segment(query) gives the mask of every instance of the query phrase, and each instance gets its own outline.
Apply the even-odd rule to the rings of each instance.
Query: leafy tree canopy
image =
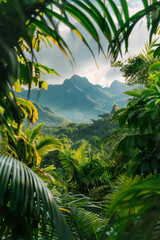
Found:
[[[158,39],[156,39],[150,43],[146,42],[144,50],[143,48],[140,54],[136,56],[130,57],[124,62],[118,61],[112,64],[113,67],[119,67],[123,77],[125,78],[125,81],[127,85],[132,86],[138,84],[147,86],[152,83],[153,83],[153,79],[149,78],[149,69],[151,65],[155,62],[159,60],[159,57],[154,57],[154,49],[156,48]]]

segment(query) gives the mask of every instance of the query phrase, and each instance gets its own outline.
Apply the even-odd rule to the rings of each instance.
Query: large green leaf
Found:
[[[142,0],[143,3],[145,8],[149,7],[148,6],[148,0]]]
[[[89,14],[94,20],[101,29],[103,33],[105,33],[106,36],[109,41],[111,41],[111,31],[109,27],[107,22],[105,20],[100,13],[91,2],[85,0],[85,1],[89,6],[88,8],[86,5],[79,1],[76,1],[76,5],[77,3],[78,5],[79,6]]]
[[[122,7],[125,18],[125,20],[126,22],[129,18],[129,12],[127,2],[126,0],[120,0]]]
[[[99,36],[96,29],[91,21],[83,12],[79,10],[80,9],[76,7],[68,2],[66,6],[65,7],[65,11],[72,15],[75,19],[77,19],[90,34],[96,41],[97,42],[99,43],[100,42],[99,40]]]
[[[116,34],[117,30],[116,25],[114,22],[113,18],[112,18],[110,13],[108,9],[105,5],[101,0],[96,0],[96,1],[99,5],[101,8],[104,14],[104,16],[108,21],[114,34]]]
[[[118,8],[116,4],[113,0],[108,0],[113,10],[118,21],[119,26],[122,27],[124,23],[122,17],[121,13]],[[126,16],[128,20],[128,12],[127,3],[126,5],[124,0],[123,2],[123,9],[125,10],[124,15],[125,13],[125,18]]]
[[[55,232],[60,240],[66,239],[71,240],[72,238],[71,234],[65,221],[63,216],[56,203],[51,193],[39,177],[29,168],[21,162],[11,157],[4,155],[0,155],[0,203],[1,215],[4,209],[7,209],[7,215],[8,216],[4,215],[4,219],[6,226],[9,225],[8,221],[8,217],[12,218],[17,217],[21,218],[22,217],[26,218],[26,222],[30,231],[37,229],[43,230],[43,233],[50,231],[48,228],[50,225],[50,229]],[[28,233],[24,232],[23,234],[24,240],[29,238],[26,237]],[[11,226],[12,233],[14,232],[14,228],[15,227]],[[17,231],[17,240],[19,234]],[[32,237],[29,239],[33,239]]]

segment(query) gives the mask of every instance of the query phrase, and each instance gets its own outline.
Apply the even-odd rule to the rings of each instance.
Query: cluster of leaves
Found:
[[[49,165],[44,170],[49,172],[55,179],[60,184],[62,192],[66,191],[70,191],[73,193],[81,193],[89,196],[90,193],[93,197],[94,195],[93,190],[98,191],[98,186],[103,191],[103,187],[109,189],[109,184],[110,178],[114,178],[114,171],[117,171],[112,162],[106,160],[107,154],[104,157],[104,154],[95,154],[83,144],[76,150],[71,150],[71,148],[65,148],[55,155],[48,156],[48,160],[52,156],[52,162],[49,161],[47,162],[54,165],[55,169],[53,170],[52,165]],[[100,198],[102,197],[102,194],[94,197]],[[51,166],[51,170],[50,167]]]
[[[149,42],[151,43],[146,42],[145,47],[142,51],[138,56],[129,57],[126,62],[126,63],[119,61],[112,63],[112,66],[115,67],[119,67],[121,72],[122,72],[124,78],[127,85],[132,86],[139,84],[140,85],[148,86],[154,82],[152,78],[149,78],[149,72],[150,66],[154,63],[158,61],[159,57],[158,54],[156,57],[155,55],[155,51],[154,51],[157,46],[157,43],[158,39],[154,39],[156,40]]]
[[[128,146],[130,146],[130,153],[132,153],[133,158],[129,162],[130,167],[132,170],[132,174],[139,174],[139,175],[143,174],[144,177],[149,174],[159,171],[159,139],[159,133],[160,121],[159,117],[160,115],[159,96],[160,98],[159,88],[158,84],[155,84],[143,90],[138,90],[136,89],[132,92],[129,91],[125,93],[134,97],[130,100],[127,106],[127,108],[119,110],[114,116],[114,118],[118,118],[120,126],[127,126],[127,128],[134,130],[134,134],[129,135],[125,136],[117,146],[117,149],[122,151],[124,153],[128,153]]]

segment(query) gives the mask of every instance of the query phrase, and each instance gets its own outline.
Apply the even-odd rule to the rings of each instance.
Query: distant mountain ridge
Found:
[[[106,112],[110,112],[115,102],[120,108],[126,105],[127,96],[123,92],[127,90],[125,84],[117,80],[113,81],[110,87],[106,87],[104,88],[99,85],[95,85],[89,82],[87,78],[78,76],[79,75],[73,75],[70,79],[66,79],[61,85],[49,85],[47,90],[41,89],[39,96],[37,89],[32,89],[30,93],[30,100],[36,102],[38,96],[38,104],[49,107],[57,113],[72,121],[77,122],[88,122],[92,119],[96,119],[98,115]],[[27,90],[22,90],[22,92],[15,95],[27,99]]]

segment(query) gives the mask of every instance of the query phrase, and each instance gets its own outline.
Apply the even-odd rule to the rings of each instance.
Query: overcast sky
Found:
[[[87,35],[87,40],[93,50],[94,50],[99,67],[99,69],[97,68],[93,58],[90,52],[79,39],[79,38],[72,33],[67,27],[63,26],[61,28],[61,33],[64,37],[70,48],[76,61],[76,65],[74,65],[74,70],[68,61],[65,57],[56,46],[45,48],[43,45],[42,49],[38,55],[38,61],[43,64],[55,69],[60,75],[60,77],[54,75],[50,75],[46,78],[43,78],[50,84],[61,84],[66,78],[70,78],[74,73],[83,77],[87,77],[90,82],[101,85],[104,87],[110,85],[113,80],[117,80],[124,81],[123,77],[121,75],[120,71],[116,68],[111,68],[109,60],[106,60],[102,54],[98,55],[96,45],[94,41],[91,37]],[[146,25],[143,19],[135,29],[130,38],[129,51],[129,55],[125,55],[123,59],[127,59],[128,56],[132,56],[139,53],[144,46],[145,43],[148,38],[148,34],[146,30]],[[131,15],[142,8],[142,0],[128,0],[129,8],[130,15]],[[106,53],[107,51],[107,40],[102,38],[103,46]],[[77,27],[79,27],[79,23],[75,23]],[[118,0],[114,1],[118,4]]]

